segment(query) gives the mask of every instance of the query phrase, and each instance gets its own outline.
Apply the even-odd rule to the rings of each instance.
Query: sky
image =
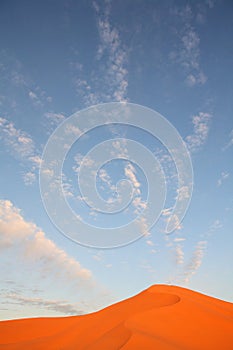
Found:
[[[233,234],[233,119],[232,115],[233,105],[232,67],[233,57],[233,3],[229,1],[145,1],[141,0],[99,1],[80,0],[12,1],[1,0],[0,5],[0,148],[1,166],[0,189],[0,319],[44,316],[59,316],[89,313],[138,293],[153,284],[173,284],[189,288],[233,303]],[[68,123],[70,116],[78,112],[83,123],[88,122],[88,108],[96,105],[117,102],[122,106],[136,106],[157,112],[177,130],[191,158],[193,173],[193,190],[179,187],[176,165],[171,154],[161,141],[146,131],[123,123],[103,125],[80,136],[79,122],[70,126],[69,133],[77,139],[67,152],[62,169],[62,185],[64,197],[72,210],[85,224],[107,230],[118,227],[138,218],[145,231],[142,237],[128,244],[116,247],[96,247],[74,238],[69,231],[61,233],[47,213],[41,194],[39,178],[40,167],[44,164],[43,153],[45,146],[57,130]],[[97,161],[90,152],[105,141],[109,141],[105,149],[114,150],[112,160],[103,164],[96,173],[96,188],[108,208],[120,198],[117,194],[117,185],[131,182],[132,195],[129,207],[115,215],[99,213],[85,202],[86,198],[80,189],[79,172],[83,163],[85,170],[83,183],[88,190],[89,178]],[[142,152],[141,166],[130,160],[127,140],[135,141],[151,153],[159,162],[166,188],[166,196],[158,219],[152,227],[140,218],[147,207],[148,193],[155,190],[156,204],[160,197],[160,182],[151,178],[150,163]],[[183,220],[170,235],[166,233],[166,227],[179,194],[182,200],[192,197]],[[51,183],[55,189],[59,181],[51,173],[51,169],[44,169]],[[60,221],[66,228],[65,214],[60,213]],[[58,201],[51,199],[55,209]],[[58,147],[55,158],[61,155]],[[146,123],[146,114],[140,120]],[[84,237],[86,233],[84,229],[80,234]],[[97,121],[101,124],[101,115]]]

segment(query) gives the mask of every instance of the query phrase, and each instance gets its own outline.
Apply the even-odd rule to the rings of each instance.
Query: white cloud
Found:
[[[141,214],[143,210],[147,209],[147,202],[142,200],[141,184],[137,177],[137,173],[136,169],[133,165],[132,163],[128,162],[127,163],[124,169],[125,176],[128,178],[132,185],[134,190],[134,197],[132,201],[132,205],[133,205],[135,209],[134,213],[137,215]],[[145,232],[147,232],[148,226],[145,219],[141,217],[138,222],[141,229]]]
[[[28,99],[36,107],[41,107],[46,105],[51,102],[51,97],[47,95],[45,91],[40,88],[31,78],[28,74],[24,74],[26,70],[23,63],[10,54],[9,50],[0,50],[0,70],[1,80],[6,83],[5,86],[5,90],[9,90],[4,97],[3,105],[7,108],[8,112],[17,112],[22,106],[22,98],[28,105]]]
[[[183,276],[183,282],[187,284],[190,280],[193,275],[197,272],[201,265],[203,260],[208,241],[207,240],[212,234],[224,226],[222,224],[219,219],[216,219],[210,226],[206,233],[201,236],[206,240],[201,240],[197,243],[191,258],[188,264],[184,267]],[[179,238],[178,238],[173,241],[179,242]]]
[[[44,114],[46,115],[45,116],[49,122],[51,126],[56,127],[65,120],[66,117],[61,113],[48,112]]]
[[[36,174],[34,172],[28,171],[30,172],[26,172],[23,176],[23,178],[25,185],[31,185],[35,182],[36,178]]]
[[[206,76],[202,70],[200,64],[200,38],[197,31],[192,23],[194,18],[194,14],[190,6],[186,5],[183,9],[176,9],[173,14],[175,14],[179,19],[181,23],[180,30],[176,28],[177,35],[180,42],[179,48],[171,51],[170,56],[171,60],[175,62],[181,66],[183,70],[186,77],[185,80],[188,86],[201,85],[205,84],[207,80]]]
[[[7,148],[7,151],[18,160],[19,159],[24,162],[24,166],[28,166],[31,168],[23,172],[23,180],[26,185],[30,185],[34,183],[36,179],[36,173],[41,163],[41,159],[36,150],[34,142],[30,135],[28,135],[25,131],[16,128],[13,122],[11,122],[4,118],[0,118],[0,136]]]
[[[164,208],[162,211],[161,215],[166,216],[164,217],[170,216],[173,210],[173,207],[169,208]]]
[[[232,129],[229,135],[229,140],[227,144],[225,145],[227,146],[224,146],[223,150],[225,150],[232,146],[233,144],[233,129]]]
[[[36,307],[40,309],[44,309],[50,311],[55,311],[60,314],[71,315],[80,315],[84,313],[84,308],[82,304],[80,303],[71,303],[66,300],[60,300],[56,299],[56,300],[45,299],[40,297],[31,297],[25,296],[15,293],[7,293],[7,295],[2,295],[0,296],[6,300],[4,303],[9,304],[17,302],[17,304],[23,307],[27,306],[28,305],[31,307]]]
[[[68,136],[68,134],[72,134],[76,136],[80,136],[82,133],[80,129],[76,126],[72,124],[67,124],[65,130],[65,132]]]
[[[122,45],[122,43],[118,29],[111,24],[111,2],[105,0],[102,8],[93,0],[93,8],[96,14],[97,28],[99,35],[99,44],[94,64],[95,70],[92,71],[89,80],[83,76],[83,66],[79,70],[79,62],[77,62],[78,70],[74,62],[71,67],[76,67],[75,70],[78,71],[78,76],[75,80],[75,84],[79,97],[81,97],[85,105],[88,106],[104,102],[113,101],[127,101],[128,75],[128,49]]]
[[[181,186],[181,187],[177,189],[177,193],[179,197],[179,200],[182,201],[185,199],[188,199],[190,196],[190,187],[186,186]]]
[[[159,250],[153,249],[151,249],[150,253],[153,254],[155,254],[159,252]]]
[[[105,185],[106,183],[107,188],[112,191],[116,191],[116,186],[112,184],[112,181],[110,176],[106,170],[107,169],[101,168],[98,173],[99,177],[101,180],[102,181],[103,181]]]
[[[42,160],[40,156],[36,155],[29,157],[29,161],[33,163],[35,167],[39,168],[41,164]]]
[[[207,236],[210,236],[217,231],[223,227],[223,226],[222,222],[218,219],[216,219],[210,226],[208,231],[207,232]]]
[[[137,224],[139,228],[139,232],[143,234],[146,237],[150,236],[150,233],[148,231],[149,227],[146,219],[142,216],[138,218],[135,221]]]
[[[221,186],[223,182],[224,181],[228,178],[230,174],[226,172],[221,172],[220,178],[219,178],[217,182],[217,186]]]
[[[154,243],[150,240],[146,240],[146,244],[150,246],[154,246]]]
[[[195,274],[200,267],[201,266],[204,255],[204,252],[206,248],[207,242],[208,241],[199,241],[197,244],[191,259],[189,263],[186,267],[184,273],[184,282],[187,283],[189,282],[191,277]]]
[[[75,164],[72,168],[74,172],[78,175],[79,175],[80,167],[82,166],[86,168],[90,168],[90,172],[91,171],[93,166],[95,162],[90,156],[86,156],[84,157],[81,153],[77,153],[74,158]]]
[[[175,238],[174,238],[173,242],[177,243],[178,242],[182,242],[186,240],[186,238],[181,237],[177,237]]]
[[[112,268],[112,264],[106,264],[105,267],[108,268]]]
[[[200,85],[204,85],[207,79],[203,72],[199,71],[201,72],[196,73],[195,75],[193,74],[189,74],[186,79],[186,81],[189,86]]]
[[[182,245],[180,244],[176,244],[175,249],[175,260],[176,264],[178,264],[179,265],[184,263],[184,253],[182,247]]]
[[[32,91],[29,92],[29,97],[33,100],[37,100],[38,98],[36,94],[37,93],[35,93]]]
[[[36,88],[37,92],[30,90],[28,94],[29,97],[35,107],[40,106],[42,106],[44,101],[49,102],[48,97],[45,98],[45,92],[40,89],[37,86]]]
[[[191,152],[194,152],[200,149],[204,144],[205,143],[208,136],[210,126],[210,122],[212,117],[209,113],[200,112],[199,114],[192,117],[193,130],[193,134],[187,136],[186,139],[186,143],[188,147]]]
[[[92,275],[91,271],[82,267],[80,263],[70,256],[63,250],[58,247],[52,240],[48,239],[43,231],[33,223],[25,220],[21,214],[21,211],[17,208],[8,200],[0,200],[0,233],[1,235],[0,248],[8,249],[16,247],[19,249],[20,258],[24,259],[27,263],[43,264],[43,271],[45,271],[52,277],[57,274],[63,279],[64,279],[81,286],[89,282],[92,282]]]
[[[132,164],[131,163],[127,163],[127,165],[125,167],[124,171],[126,176],[131,182],[137,193],[141,193],[138,191],[140,191],[139,189],[141,185],[136,176],[136,170]]]
[[[177,215],[173,214],[172,216],[172,212],[174,208],[165,208],[167,209],[163,209],[161,213],[162,216],[165,217],[164,219],[167,224],[172,220],[174,226],[176,230],[180,230],[184,227],[183,226],[179,219]]]
[[[99,12],[97,12],[98,16],[98,29],[100,37],[101,42],[98,51],[99,60],[105,52],[108,56],[108,61],[106,66],[107,70],[106,73],[105,82],[109,85],[111,97],[112,98],[117,101],[125,101],[126,97],[128,84],[127,77],[128,73],[127,68],[127,59],[128,61],[126,50],[122,48],[122,46],[118,30],[111,25],[110,20],[110,10],[107,2],[104,16],[101,16]]]
[[[121,138],[121,141],[113,139],[112,144],[113,149],[111,153],[113,158],[129,158],[128,153],[127,143],[127,139],[126,138],[122,138],[122,134],[117,133],[119,132],[119,131],[113,128],[115,127],[111,125],[109,128],[110,132],[116,136]]]
[[[9,148],[11,154],[17,154],[18,157],[23,158],[28,157],[34,155],[35,147],[34,143],[31,137],[25,132],[20,129],[17,129],[13,123],[4,118],[0,118],[1,136],[4,142]]]
[[[10,75],[10,79],[13,85],[17,86],[18,87],[26,87],[27,89],[28,85],[28,82],[24,75],[18,71],[14,70],[12,70]],[[16,61],[16,65],[18,65],[18,63],[20,62]]]

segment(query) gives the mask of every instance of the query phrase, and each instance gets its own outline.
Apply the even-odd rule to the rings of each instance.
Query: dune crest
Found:
[[[27,350],[46,349],[55,350],[62,349],[105,350],[160,349],[164,350],[181,349],[216,349],[233,350],[233,304],[219,300],[181,287],[162,285],[154,285],[135,296],[110,306],[97,312],[87,315],[68,317],[25,319],[0,322],[0,349],[22,349]]]

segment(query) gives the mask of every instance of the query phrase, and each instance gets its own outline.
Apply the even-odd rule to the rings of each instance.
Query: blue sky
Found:
[[[86,313],[135,294],[152,284],[169,283],[180,285],[229,301],[233,301],[232,266],[233,227],[232,220],[233,211],[232,180],[233,125],[232,111],[233,5],[231,1],[169,1],[165,2],[141,1],[49,1],[2,1],[0,7],[0,50],[1,204],[0,209],[1,319],[47,315],[53,316]],[[134,188],[140,183],[140,192],[133,208],[116,220],[110,216],[103,218],[89,212],[81,199],[77,182],[80,160],[94,146],[106,139],[118,137],[131,139],[141,143],[157,156],[165,174],[167,186],[167,198],[159,220],[149,233],[134,243],[114,249],[101,249],[86,247],[73,242],[57,230],[47,215],[41,199],[38,176],[43,149],[53,131],[73,113],[93,105],[107,102],[130,102],[150,108],[160,113],[177,129],[189,149],[193,165],[194,179],[192,200],[182,224],[170,235],[165,234],[166,223],[177,197],[177,183],[176,170],[169,154],[159,141],[134,128],[119,126],[97,130],[82,138],[71,149],[64,164],[63,183],[67,200],[76,213],[92,224],[106,227],[125,222],[143,209],[147,194],[146,178],[137,166],[118,160],[105,164],[97,177],[97,187],[104,199],[114,198],[116,182],[123,178],[130,180]]]

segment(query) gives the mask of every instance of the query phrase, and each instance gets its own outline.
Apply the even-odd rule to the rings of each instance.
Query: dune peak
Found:
[[[170,285],[153,285],[142,292],[130,298],[117,303],[97,312],[87,315],[67,317],[22,319],[0,322],[0,349],[22,350],[47,349],[53,350],[64,349],[114,350],[119,349],[127,350],[136,349],[162,349],[166,350],[179,349],[232,349],[233,339],[233,304],[184,288]]]

